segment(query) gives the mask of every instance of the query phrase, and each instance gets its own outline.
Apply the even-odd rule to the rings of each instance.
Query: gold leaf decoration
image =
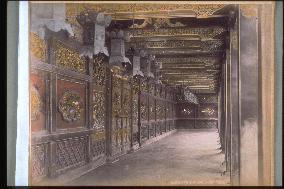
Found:
[[[74,50],[69,48],[61,42],[60,41],[56,41],[55,44],[55,50],[56,64],[64,67],[69,68],[74,71],[80,72],[84,72],[86,71],[85,64],[85,60],[79,56],[79,53]]]
[[[106,68],[103,63],[104,63],[104,61],[103,57],[99,56],[97,56],[94,58],[93,65],[93,73],[94,83],[97,85],[101,85],[101,86],[105,84]]]
[[[104,93],[102,92],[95,92],[94,95],[93,110],[94,128],[98,128],[96,129],[102,128],[104,127],[105,111],[105,100]]]
[[[62,96],[59,101],[59,111],[62,115],[63,119],[64,120],[68,122],[74,122],[78,120],[80,120],[81,116],[82,107],[81,106],[81,99],[79,95],[74,92],[70,91],[66,91]]]
[[[31,52],[34,56],[38,58],[42,61],[45,62],[45,57],[46,45],[44,40],[40,39],[38,35],[32,32],[30,32],[30,48]]]
[[[42,106],[43,104],[38,90],[33,86],[32,85],[31,92],[31,120],[33,121],[38,120]]]

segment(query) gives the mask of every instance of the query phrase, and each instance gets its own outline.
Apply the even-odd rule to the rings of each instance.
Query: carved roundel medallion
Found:
[[[59,111],[62,115],[63,119],[64,120],[68,122],[74,122],[80,120],[81,116],[82,107],[81,100],[80,96],[76,93],[72,91],[66,91],[62,96],[59,101]]]

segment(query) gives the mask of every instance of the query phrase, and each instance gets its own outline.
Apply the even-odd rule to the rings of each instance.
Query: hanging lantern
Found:
[[[133,76],[136,77],[144,77],[144,75],[142,71],[140,69],[140,56],[143,56],[144,55],[144,51],[140,51],[140,53],[136,52],[134,53],[133,60]]]
[[[154,55],[149,55],[147,59],[146,60],[146,66],[145,73],[144,75],[149,78],[155,78],[153,73],[152,72],[152,62],[154,61],[155,57]]]
[[[102,53],[106,55],[106,56],[110,56],[109,55],[107,48],[105,46],[105,28],[108,27],[111,21],[111,17],[110,16],[106,16],[102,13],[99,13],[97,16],[97,18],[95,24],[94,49],[94,54],[96,55],[100,53]]]
[[[32,32],[37,34],[40,38],[44,40],[49,38],[49,32],[53,32],[57,33],[58,32],[63,31],[67,32],[70,36],[74,36],[74,33],[70,24],[66,22],[66,18],[65,9],[66,9],[65,4],[61,3],[56,3],[58,4],[32,4],[31,19],[31,28],[30,26],[31,32]],[[45,11],[49,9],[50,11]]]
[[[117,30],[119,31],[114,31],[110,32],[111,44],[111,52],[109,60],[109,66],[114,67],[124,68],[126,69],[132,66],[131,62],[130,61],[125,55],[125,39],[124,32],[121,30]]]
[[[93,55],[96,55],[100,53],[101,53],[107,56],[109,56],[108,50],[105,46],[105,28],[109,25],[111,21],[111,17],[110,16],[106,16],[102,13],[97,13],[93,11],[87,10],[82,12],[76,17],[76,19],[83,29],[83,44],[84,44],[81,48],[80,52],[80,56],[86,56],[92,59]]]

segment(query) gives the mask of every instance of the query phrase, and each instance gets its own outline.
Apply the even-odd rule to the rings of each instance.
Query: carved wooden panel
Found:
[[[97,157],[101,155],[105,154],[105,149],[106,145],[105,140],[105,130],[103,129],[99,129],[101,130],[96,130],[94,134],[91,135],[91,140],[92,142],[91,147],[92,155],[93,157]]]
[[[57,79],[57,123],[56,121],[57,128],[61,129],[72,128],[81,127],[85,127],[86,125],[86,86],[84,83],[80,83],[62,78],[61,79]]]
[[[148,137],[148,125],[146,124],[142,124],[141,127],[141,136],[142,140],[146,140]]]
[[[31,172],[32,180],[35,180],[43,177],[47,175],[47,154],[47,145],[45,144],[39,144],[37,145],[33,145],[31,148]]]
[[[31,73],[30,76],[30,94],[31,110],[30,114],[31,118],[31,130],[32,132],[36,132],[41,131],[46,129],[46,111],[47,113],[46,106],[46,102],[47,98],[46,91],[46,83],[47,77],[46,73],[38,71],[37,72]]]
[[[142,80],[141,83],[141,91],[146,92],[148,92],[148,82],[146,80]]]
[[[86,71],[86,62],[84,58],[79,56],[79,53],[75,50],[67,46],[62,42],[57,40],[54,40],[54,44],[55,58],[56,65],[60,66],[60,67],[69,69],[74,71],[79,72],[85,73]]]
[[[194,118],[195,116],[195,105],[188,103],[182,103],[184,104],[179,104],[178,107],[178,116],[181,118]]]
[[[149,83],[149,93],[153,95],[155,95],[155,84],[153,83]]]
[[[30,38],[29,42],[30,46],[30,51],[32,55],[36,57],[43,62],[47,61],[46,60],[46,44],[44,40],[39,38],[40,37],[36,34],[32,32],[31,31],[29,36]]]
[[[94,122],[93,127],[97,129],[99,129],[104,128],[105,124],[105,93],[102,91],[94,91],[93,94],[93,118]]]
[[[112,92],[112,113],[113,117],[120,115],[121,111],[121,106],[122,108],[121,101],[121,95],[122,81],[121,79],[115,76],[114,76],[112,80],[112,87],[113,85]]]
[[[156,111],[155,104],[155,100],[151,97],[149,97],[149,120],[152,121],[150,120],[154,121],[155,119],[155,109]]]
[[[198,108],[198,117],[201,118],[217,118],[218,112],[218,108],[217,104],[201,104]]]
[[[155,96],[161,97],[160,96],[160,90],[161,86],[160,85],[156,85],[155,90]]]
[[[57,170],[61,170],[76,166],[82,164],[84,164],[86,160],[87,150],[87,141],[85,137],[77,137],[73,138],[70,138],[62,140],[56,142],[56,166]]]
[[[131,109],[131,105],[130,107],[131,101],[130,102],[131,98],[131,94],[130,87],[129,88],[128,83],[124,82],[124,86],[126,87],[123,88],[122,95],[122,111],[121,113],[123,116],[130,117]]]
[[[218,103],[218,99],[217,95],[211,94],[198,94],[197,97],[198,97],[199,103]]]
[[[150,124],[149,126],[149,130],[150,138],[154,137],[155,135],[155,124]]]
[[[147,96],[143,95],[141,95],[140,104],[141,120],[143,122],[148,121],[148,105]]]
[[[138,131],[138,95],[136,94],[137,95],[133,95],[132,98],[133,99],[132,104],[132,119],[133,123],[132,121],[133,127],[133,133],[137,133]]]
[[[106,68],[104,64],[105,63],[107,62],[105,61],[103,56],[96,56],[93,61],[93,79],[94,79],[93,81],[95,85],[105,86],[103,85],[105,85],[106,73]]]

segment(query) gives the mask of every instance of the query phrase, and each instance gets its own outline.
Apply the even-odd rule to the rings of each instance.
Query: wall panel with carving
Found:
[[[82,127],[86,127],[86,83],[76,81],[61,77],[60,76],[57,80],[57,115],[56,124],[58,129],[62,129]]]
[[[155,121],[156,117],[155,116],[156,112],[154,111],[156,110],[155,105],[155,99],[153,97],[149,97],[149,120],[151,121]]]
[[[93,61],[93,81],[94,85],[103,86],[105,86],[106,74],[106,67],[105,65],[106,61],[103,56],[96,56]]]
[[[54,47],[55,61],[57,66],[64,68],[69,69],[73,71],[82,73],[86,73],[86,71],[87,65],[85,60],[82,56],[81,58],[79,54],[76,50],[69,47],[62,42],[58,40],[54,40],[54,44],[53,49]]]
[[[31,131],[33,132],[37,132],[42,131],[47,129],[46,120],[47,122],[47,110],[48,106],[45,104],[49,102],[47,92],[46,88],[50,86],[49,85],[48,75],[46,72],[40,71],[33,71],[30,75],[30,94],[31,110],[30,114],[31,118]]]
[[[87,153],[87,138],[85,137],[73,137],[75,138],[70,138],[56,141],[56,154],[55,161],[56,169],[59,174],[62,172],[75,167],[82,165],[86,163]]]
[[[43,144],[32,145],[31,148],[31,172],[32,182],[34,182],[43,178],[47,176],[48,172],[48,167],[47,146],[48,144],[43,143]]]
[[[42,39],[36,34],[32,32],[31,31],[29,37],[30,50],[31,56],[33,56],[35,57],[42,62],[47,63],[46,60],[46,51],[47,49],[46,42]]]
[[[91,150],[92,156],[95,160],[96,159],[101,156],[105,154],[106,143],[105,140],[105,129],[97,129],[94,134],[91,135]]]
[[[105,109],[105,95],[104,91],[98,91],[94,90],[93,95],[93,128],[95,128],[97,130],[104,129],[105,125],[105,118],[106,114]]]

